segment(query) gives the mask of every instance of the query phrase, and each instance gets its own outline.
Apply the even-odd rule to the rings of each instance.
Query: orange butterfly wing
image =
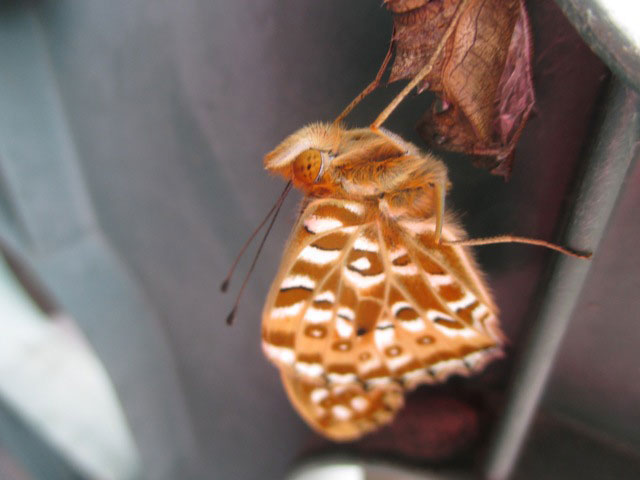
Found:
[[[465,375],[478,370],[501,352],[502,336],[497,326],[494,305],[469,255],[460,247],[436,245],[433,241],[433,223],[426,221],[395,223],[385,218],[374,204],[327,198],[309,201],[295,227],[277,276],[270,291],[263,314],[263,351],[280,368],[283,382],[292,403],[309,424],[321,433],[335,440],[350,440],[389,422],[403,403],[402,392],[423,383],[441,382],[454,373]],[[443,235],[448,240],[459,238],[460,233],[448,226]]]
[[[320,433],[337,441],[343,441],[352,440],[372,431],[389,422],[394,418],[395,414],[404,404],[403,392],[401,387],[396,384],[383,389],[377,389],[367,390],[359,383],[316,385],[306,381],[302,378],[282,371],[281,376],[284,387],[293,405],[310,426]]]

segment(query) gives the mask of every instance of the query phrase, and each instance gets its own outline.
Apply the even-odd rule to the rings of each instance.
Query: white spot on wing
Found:
[[[384,272],[376,275],[372,275],[366,276],[348,269],[349,268],[343,268],[343,272],[344,276],[351,284],[360,289],[365,289],[370,288],[381,283],[385,278]]]
[[[426,327],[424,322],[421,318],[417,318],[413,320],[403,320],[399,322],[400,327],[410,332],[414,333],[423,331]]]
[[[409,263],[410,264],[400,266],[392,264],[391,268],[394,273],[405,276],[414,276],[418,274],[418,270],[415,264]]]
[[[352,415],[352,412],[346,407],[342,405],[334,405],[331,410],[332,413],[335,418],[341,421],[345,421],[350,419]]]
[[[463,328],[451,328],[441,323],[437,323],[434,321],[438,318],[453,322],[457,322],[457,320],[450,316],[442,312],[431,309],[426,312],[427,319],[433,322],[434,327],[444,334],[449,337],[459,337],[470,338],[477,335],[476,331],[467,327]]]
[[[340,206],[345,208],[351,212],[357,215],[362,215],[364,212],[364,207],[362,204],[351,202],[344,202],[339,204]]]
[[[476,297],[472,294],[467,291],[463,298],[459,300],[451,302],[447,302],[447,304],[451,310],[456,311],[466,308],[472,304],[476,301]]]
[[[443,312],[437,311],[438,310],[429,309],[426,314],[427,318],[431,321],[434,322],[436,318],[441,318],[447,320],[454,321],[456,320],[452,317],[448,315]]]
[[[436,377],[443,376],[449,377],[448,376],[455,373],[464,374],[468,372],[463,360],[459,359],[449,359],[437,363],[429,367],[430,372]]]
[[[406,249],[407,248],[401,247],[394,250],[389,253],[389,257],[392,262],[408,253]]]
[[[365,374],[380,367],[382,364],[380,360],[377,356],[373,356],[368,360],[359,364],[360,373]]]
[[[352,324],[340,317],[337,317],[336,320],[335,325],[338,335],[343,338],[348,338],[352,335],[353,329]]]
[[[470,338],[476,336],[477,332],[474,330],[466,327],[464,328],[450,328],[443,324],[439,323],[434,323],[434,327],[436,328],[445,335],[449,337],[457,337]]]
[[[346,392],[347,390],[347,385],[333,385],[331,388],[332,394],[335,396],[339,396]]]
[[[501,348],[497,347],[493,347],[473,352],[469,354],[464,357],[464,361],[469,367],[471,369],[475,371],[479,371],[483,369],[488,363],[494,360],[503,356],[503,352]]]
[[[378,386],[382,386],[390,384],[392,380],[389,376],[385,376],[383,377],[378,377],[372,378],[367,380],[366,383],[369,388],[372,388]]]
[[[314,301],[319,302],[327,302],[334,303],[335,301],[335,296],[333,292],[329,290],[328,290],[319,294],[315,297]]]
[[[406,373],[401,378],[408,384],[412,385],[424,382],[429,380],[430,378],[427,373],[425,368],[421,368],[419,369],[413,370]]]
[[[381,350],[385,349],[384,348],[393,344],[395,340],[395,332],[393,328],[389,328],[381,329],[376,328],[374,332],[374,339],[377,347]]]
[[[301,301],[291,305],[273,308],[270,313],[270,317],[277,318],[292,317],[298,315],[302,309],[306,301]]]
[[[454,282],[453,276],[446,274],[442,275],[436,274],[427,274],[428,279],[430,284],[435,287],[441,287],[439,286],[449,285]]]
[[[291,275],[285,278],[281,284],[280,289],[299,288],[314,289],[316,285],[316,281],[305,275],[294,274],[296,275]]]
[[[320,377],[324,373],[324,369],[322,365],[318,363],[295,362],[295,368],[297,372],[305,376],[312,377]]]
[[[371,240],[364,236],[359,236],[355,241],[353,245],[353,249],[363,251],[372,252],[374,253],[380,251],[377,243]]]
[[[398,301],[393,304],[391,308],[393,315],[396,316],[402,310],[406,308],[414,308],[408,302],[404,301]]]
[[[485,315],[489,313],[488,309],[487,308],[484,304],[480,303],[471,313],[472,317],[475,321],[480,321]]]
[[[397,323],[404,329],[411,332],[419,332],[425,329],[425,325],[423,320],[417,315],[416,318],[412,319],[401,320]],[[392,305],[392,312],[394,316],[397,316],[399,312],[405,308],[414,308],[407,302],[403,301],[399,301]]]
[[[295,358],[295,354],[293,350],[289,348],[283,347],[278,347],[270,344],[266,342],[262,342],[263,350],[266,356],[272,360],[277,363],[282,363],[290,365],[294,362]]]
[[[385,361],[388,367],[392,370],[396,370],[407,364],[411,361],[412,357],[410,354],[405,354],[400,356],[391,358],[386,358]]]
[[[316,388],[311,392],[310,397],[313,403],[319,404],[320,402],[329,396],[329,391],[325,388]]]
[[[337,311],[337,315],[340,316],[344,317],[349,320],[353,321],[355,319],[355,315],[354,311],[350,308],[346,307],[339,307]]]
[[[304,319],[308,322],[313,324],[324,323],[328,321],[332,318],[333,314],[332,310],[318,309],[313,307],[309,307],[304,315]]]
[[[355,410],[362,412],[363,411],[368,407],[368,403],[367,399],[361,396],[356,396],[351,399],[351,405],[354,409]]]
[[[327,376],[331,383],[340,384],[348,384],[353,383],[357,380],[357,376],[352,373],[341,374],[337,373],[329,373]]]
[[[323,333],[320,329],[313,329],[310,331],[310,335],[315,338],[319,338],[322,337]]]
[[[339,220],[334,218],[325,217],[321,217],[314,215],[310,215],[304,222],[306,228],[310,231],[314,233],[321,233],[336,229],[342,227],[343,223]]]
[[[340,255],[340,250],[325,250],[315,247],[312,245],[307,245],[300,253],[298,258],[313,264],[320,265],[324,265],[331,262],[335,261]]]
[[[371,268],[371,263],[367,257],[361,257],[356,260],[351,262],[350,266],[356,269],[356,270],[363,271],[367,270]]]
[[[471,353],[465,356],[464,359],[465,363],[472,369],[474,369],[478,363],[482,361],[482,359],[486,354],[483,350],[479,350]]]
[[[435,231],[435,223],[432,221],[416,221],[407,220],[400,222],[403,227],[410,232],[415,234],[434,233]]]

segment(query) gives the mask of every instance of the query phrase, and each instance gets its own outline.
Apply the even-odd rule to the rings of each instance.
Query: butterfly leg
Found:
[[[461,0],[455,14],[427,64],[423,67],[405,87],[379,115],[371,125],[370,128],[375,131],[382,125],[404,99],[432,70],[436,61],[442,52],[447,42],[457,27],[458,22],[467,5],[470,0]]]
[[[394,45],[395,31],[395,27],[393,28],[391,39],[388,50],[384,59],[373,81],[359,94],[352,101],[340,114],[334,121],[333,124],[338,124],[367,96],[380,86],[383,74],[386,70],[392,56]]]
[[[492,245],[502,243],[516,243],[533,245],[542,247],[557,251],[565,255],[587,260],[592,257],[592,253],[590,252],[579,251],[571,249],[543,240],[525,237],[510,235],[501,235],[499,236],[452,241],[444,242],[449,245],[470,246]]]
[[[434,235],[435,235],[435,240],[437,244],[440,244],[444,219],[445,195],[446,195],[446,186],[443,182],[439,182],[434,185],[435,191],[435,211],[436,223]]]
[[[437,179],[424,179],[424,183],[433,187],[434,211],[436,221],[434,235],[436,244],[440,244],[444,221],[445,201],[447,186],[447,182],[446,178],[441,178]],[[398,136],[384,129],[375,128],[371,127],[372,131],[377,135],[394,144],[400,152],[404,152],[405,156],[409,154],[408,148]]]

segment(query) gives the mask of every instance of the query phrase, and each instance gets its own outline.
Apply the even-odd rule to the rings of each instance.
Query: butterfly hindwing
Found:
[[[391,419],[403,403],[396,398],[398,393],[424,383],[441,382],[454,373],[469,374],[500,353],[501,334],[495,325],[495,308],[481,279],[474,273],[473,262],[463,248],[435,245],[432,229],[392,222],[382,216],[377,207],[365,203],[326,198],[309,201],[296,226],[263,311],[263,347],[266,354],[280,368],[284,384],[293,404],[312,426],[338,441],[352,439]],[[444,233],[447,239],[456,239],[459,233],[450,227]]]
[[[281,372],[282,382],[292,403],[305,420],[315,429],[326,436],[341,441],[355,439],[366,433],[370,432],[391,421],[397,412],[404,405],[404,395],[401,387],[397,384],[391,385],[384,389],[367,390],[357,383],[352,383],[345,385],[334,385],[328,384],[320,386],[310,383],[295,375]]]
[[[432,222],[424,232],[413,232],[403,225],[392,235],[386,235],[386,248],[389,265],[391,287],[387,302],[390,314],[397,326],[396,331],[402,340],[401,344],[412,349],[418,360],[417,365],[414,361],[397,373],[402,380],[405,388],[410,389],[420,384],[440,382],[453,374],[466,375],[479,371],[491,360],[501,355],[502,334],[497,327],[496,311],[490,296],[481,280],[471,269],[475,264],[464,248],[435,244]],[[444,228],[443,235],[444,240],[454,240],[461,235],[453,226]]]

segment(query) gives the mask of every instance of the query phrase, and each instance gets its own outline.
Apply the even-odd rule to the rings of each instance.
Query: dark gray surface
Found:
[[[564,479],[599,480],[631,480],[640,478],[640,456],[637,449],[630,448],[616,439],[605,435],[598,429],[592,429],[581,422],[576,422],[570,418],[553,415],[549,416],[541,415],[533,426],[529,442],[512,477],[513,480]]]
[[[505,411],[500,421],[486,466],[486,478],[498,480],[508,478],[516,462],[552,370],[559,350],[579,300],[592,263],[564,256],[557,258],[550,268],[540,292],[539,307],[532,307],[536,315],[531,315],[533,325],[520,354],[513,375],[514,379],[509,389]],[[593,143],[585,154],[584,169],[577,177],[574,206],[568,210],[566,227],[561,237],[563,243],[573,245],[582,251],[597,252],[631,165],[635,159],[640,141],[640,99],[635,92],[614,78],[610,83],[593,126]]]
[[[0,237],[4,245],[34,273],[69,315],[74,318],[104,364],[113,382],[140,453],[146,478],[172,479],[179,475],[187,479],[195,464],[195,446],[175,368],[174,359],[155,309],[123,260],[113,248],[97,224],[81,171],[73,130],[68,123],[56,76],[48,55],[48,41],[44,36],[35,10],[28,4],[3,5],[0,11],[0,122]],[[51,472],[51,479],[64,478]]]
[[[626,184],[600,247],[567,335],[561,347],[549,388],[546,395],[546,406],[587,424],[611,438],[627,443],[635,452],[640,452],[640,368],[638,361],[638,352],[640,345],[640,330],[637,325],[640,314],[640,253],[640,225],[638,214],[640,206],[640,162],[636,161],[627,177]]]
[[[615,8],[605,0],[556,0],[569,19],[590,46],[607,64],[610,68],[633,88],[640,93],[640,43],[637,33],[632,31],[633,27],[637,28],[635,21],[638,16],[637,4],[630,2],[616,2]],[[619,20],[627,20],[627,25],[620,25]]]
[[[177,472],[197,470],[196,451],[205,465],[201,477],[229,479],[282,479],[296,457],[317,439],[290,408],[274,368],[262,358],[259,346],[260,310],[296,212],[295,197],[288,201],[246,293],[233,329],[223,324],[233,299],[218,294],[218,286],[240,245],[284,186],[262,172],[262,155],[306,121],[331,120],[374,75],[386,49],[392,23],[384,10],[369,0],[313,0],[212,2],[208,0],[165,1],[131,0],[37,1],[34,13],[54,89],[72,149],[73,173],[90,198],[80,206],[89,212],[91,228],[99,234],[98,251],[113,254],[101,270],[79,254],[93,251],[66,238],[60,243],[78,248],[58,257],[50,272],[78,267],[62,278],[54,294],[78,301],[77,314],[88,316],[92,307],[101,309],[100,325],[109,325],[109,315],[134,291],[145,312],[131,328],[136,341],[121,350],[112,348],[125,340],[102,331],[103,342],[124,359],[143,357],[156,347],[163,362],[146,365],[145,375],[128,379],[143,393],[151,383],[179,395],[149,403],[134,388],[121,390],[129,419],[154,418],[153,433],[132,427],[152,478],[178,478]],[[606,70],[579,39],[550,0],[530,5],[537,54],[534,66],[538,108],[522,138],[512,179],[508,184],[470,166],[462,156],[448,156],[453,187],[449,200],[473,237],[507,232],[550,239],[564,207],[573,201],[568,193]],[[478,256],[495,291],[505,329],[517,350],[523,321],[542,270],[553,254],[523,245],[480,248]],[[584,409],[585,381],[556,395],[564,410],[615,431],[615,424],[633,413],[638,402],[619,403],[621,410],[611,422],[603,414],[607,407],[596,402]],[[404,104],[386,126],[417,142],[412,129],[429,99],[423,95]],[[82,304],[77,286],[116,265],[126,277],[109,276],[116,298],[95,293]],[[349,118],[354,125],[368,124],[399,88],[381,89]],[[573,345],[561,357],[559,382],[586,369],[582,347]],[[608,346],[612,364],[633,365],[635,342],[622,349],[611,334]],[[606,316],[618,319],[621,331],[632,329],[636,318],[621,299]],[[630,376],[599,377],[601,394],[626,388]],[[606,279],[623,252],[614,248],[613,258],[599,267]],[[23,99],[37,114],[35,95]],[[153,348],[135,335],[147,331]],[[190,422],[180,415],[183,395]],[[26,7],[18,1],[13,8],[22,13]],[[58,210],[51,220],[68,218]],[[621,237],[627,231],[624,222],[618,226]],[[111,375],[128,376],[117,368]],[[197,444],[190,442],[191,425]],[[168,434],[179,425],[175,439]]]

